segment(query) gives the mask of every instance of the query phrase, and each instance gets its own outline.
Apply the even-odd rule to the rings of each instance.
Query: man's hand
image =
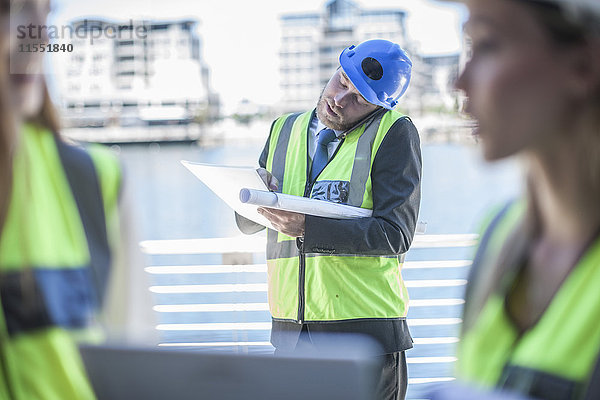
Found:
[[[277,179],[270,172],[263,168],[257,168],[257,172],[264,182],[269,189],[275,192],[278,188],[279,183]]]
[[[292,237],[300,237],[304,235],[305,223],[305,215],[298,213],[275,209],[262,207],[258,207],[258,212],[270,221],[274,228],[279,232]]]
[[[258,207],[258,212],[270,221],[274,228],[279,232],[292,237],[300,237],[304,235],[305,221],[305,215],[297,213],[275,209],[262,207]],[[263,168],[258,168],[257,171],[269,189],[274,191],[278,189],[279,181],[269,172]]]

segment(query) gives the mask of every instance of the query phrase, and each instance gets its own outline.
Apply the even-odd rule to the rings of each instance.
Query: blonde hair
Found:
[[[20,127],[16,125],[8,94],[9,88],[9,72],[5,63],[0,63],[0,184],[0,237],[8,211],[12,190],[13,168],[13,159]],[[43,103],[38,113],[28,121],[51,131],[58,137],[60,128],[59,119],[50,97],[47,87],[44,80],[43,87]],[[6,17],[10,12],[10,0],[0,0],[0,16]],[[8,45],[9,40],[5,37],[0,37],[0,56],[6,55],[9,50]]]
[[[8,93],[8,72],[4,63],[0,63],[0,237],[8,209],[9,204],[12,191],[12,167],[16,135],[13,117],[13,113],[10,111],[10,107]],[[5,54],[7,42],[6,39],[0,38],[0,54]]]
[[[60,122],[58,114],[49,94],[47,86],[44,80],[43,93],[43,101],[42,105],[38,114],[33,117],[29,119],[29,121],[43,128],[50,130],[54,135],[59,136],[60,128]]]

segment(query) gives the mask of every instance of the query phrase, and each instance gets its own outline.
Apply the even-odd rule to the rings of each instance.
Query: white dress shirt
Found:
[[[318,139],[318,135],[321,130],[328,128],[315,116],[311,121],[309,127],[309,132],[310,139],[308,142],[308,150],[309,162],[311,163],[315,153]],[[336,138],[328,144],[328,158],[330,159],[336,150],[340,143],[340,139],[339,138],[343,131],[334,130]]]

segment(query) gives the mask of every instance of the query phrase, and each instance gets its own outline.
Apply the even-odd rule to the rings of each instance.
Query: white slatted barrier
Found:
[[[213,303],[205,302],[166,304],[157,304],[153,309],[161,315],[178,317],[173,323],[162,323],[157,326],[158,331],[185,334],[186,340],[164,342],[159,345],[165,347],[212,348],[229,348],[238,352],[246,352],[253,348],[266,350],[273,349],[267,340],[271,325],[267,301],[249,302],[227,302]],[[146,267],[145,271],[158,279],[165,278],[174,284],[156,284],[149,289],[154,293],[163,296],[181,296],[202,296],[214,294],[226,295],[239,294],[253,294],[266,297],[267,288],[266,277],[267,267],[265,263],[251,264],[185,265],[158,265]],[[443,290],[462,290],[466,284],[465,273],[472,261],[466,259],[453,260],[406,261],[402,268],[407,272],[412,271],[435,279],[408,279],[404,281],[409,290],[431,290],[434,298],[410,299],[410,310],[424,310],[424,318],[408,317],[408,325],[412,328],[433,330],[438,331],[450,328],[456,333],[462,321],[459,317],[447,317],[444,310],[463,306],[464,300],[459,296],[435,297]],[[150,256],[255,253],[264,254],[266,243],[265,235],[224,238],[174,240],[150,240],[139,243],[142,251]],[[451,235],[416,235],[411,249],[473,247],[477,240],[477,235],[471,234]],[[454,354],[430,355],[436,351],[425,351],[423,356],[407,356],[409,368],[433,368],[437,365],[453,364],[456,360]],[[427,337],[414,337],[414,345],[421,349],[439,346],[454,346],[460,340],[455,335],[438,336],[434,335]],[[452,376],[409,377],[409,386],[454,380]],[[232,312],[239,317],[235,322],[216,322],[208,316]],[[202,275],[222,277],[216,283],[182,284],[196,275],[194,282],[204,282]],[[231,332],[234,340],[217,340],[217,332]],[[206,322],[179,322],[186,320],[186,312],[193,316],[193,320]],[[255,276],[250,283],[246,283],[240,276]],[[188,340],[197,335],[199,340]],[[251,340],[249,336],[263,338]],[[452,276],[454,271],[461,271]]]
[[[241,236],[226,238],[189,239],[171,240],[148,240],[140,242],[141,250],[148,255],[186,254],[251,253],[257,253],[264,252],[266,244],[266,235],[254,235],[252,236]],[[410,249],[429,248],[471,247],[475,245],[477,240],[477,234],[455,234],[451,235],[416,235]]]

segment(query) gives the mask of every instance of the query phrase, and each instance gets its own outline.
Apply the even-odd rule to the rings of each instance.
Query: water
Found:
[[[263,143],[259,141],[238,142],[220,146],[203,148],[188,144],[150,145],[126,145],[120,147],[120,155],[126,170],[127,183],[134,197],[140,239],[177,239],[239,236],[234,220],[232,211],[180,164],[180,160],[231,165],[256,165]],[[480,222],[492,208],[518,195],[521,185],[518,167],[514,161],[489,164],[483,162],[475,146],[452,144],[423,145],[422,203],[419,220],[427,222],[427,234],[478,233]],[[162,331],[161,339],[164,343],[269,341],[269,330],[206,330]],[[198,323],[262,322],[271,321],[267,310],[238,312],[240,311],[159,313],[159,322],[163,324]],[[158,304],[266,303],[265,292],[232,292],[228,293],[163,294],[154,296]],[[233,275],[213,274],[190,274],[153,276],[153,283],[158,285],[242,283],[261,283],[266,281],[265,273],[241,273]],[[462,260],[472,258],[472,248],[453,248],[449,249],[413,249],[408,254],[406,260]],[[468,272],[468,267],[437,269],[404,269],[403,274],[404,280],[441,279],[465,279]],[[149,257],[148,264],[161,266],[169,265],[221,264],[221,255],[166,256]],[[415,363],[409,364],[410,379],[452,376],[452,362],[443,361],[425,364]],[[462,298],[463,285],[449,287],[409,288],[410,300]],[[427,318],[459,318],[461,313],[461,305],[442,307],[411,307],[408,320]],[[417,345],[407,353],[409,358],[453,356],[456,343],[439,343],[432,345]],[[415,326],[410,329],[415,338],[445,338],[458,336],[458,324],[433,326]],[[240,352],[262,351],[260,347],[234,347],[233,351]],[[418,385],[410,385],[408,398],[418,398]],[[255,256],[254,262],[264,262],[264,256]],[[232,351],[231,347],[223,347],[216,350]]]
[[[142,239],[172,239],[233,236],[239,234],[229,208],[180,164],[180,160],[208,163],[255,166],[263,144],[255,140],[246,143],[204,148],[192,144],[142,145],[120,145],[120,155],[125,167],[127,184],[136,199],[136,212],[139,219],[139,234]],[[502,203],[518,194],[521,184],[517,164],[511,161],[489,164],[482,161],[477,148],[473,146],[454,144],[423,145],[422,201],[419,220],[427,222],[427,234],[477,232],[481,220],[492,207]]]

